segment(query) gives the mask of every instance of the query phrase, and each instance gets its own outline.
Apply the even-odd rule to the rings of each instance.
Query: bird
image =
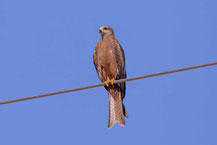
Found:
[[[125,121],[125,117],[128,118],[128,114],[126,109],[123,103],[123,99],[125,98],[126,90],[126,84],[125,82],[117,84],[114,84],[114,80],[116,80],[123,79],[127,77],[125,66],[125,56],[124,51],[122,47],[116,38],[114,34],[114,30],[109,26],[105,25],[100,27],[99,32],[101,35],[100,41],[96,44],[96,46],[94,50],[93,59],[95,68],[98,76],[100,80],[104,85],[105,89],[108,91],[109,111],[108,124],[108,128],[112,128],[113,125],[117,122],[122,126],[126,125]]]

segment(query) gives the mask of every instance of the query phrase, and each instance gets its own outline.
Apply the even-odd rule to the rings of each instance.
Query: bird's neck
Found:
[[[112,33],[108,33],[104,34],[101,34],[101,38],[102,40],[107,38],[114,37],[114,34]]]

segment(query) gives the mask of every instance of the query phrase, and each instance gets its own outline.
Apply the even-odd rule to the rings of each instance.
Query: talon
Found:
[[[102,83],[105,84],[108,88],[109,86],[109,82],[110,80],[108,76],[107,75],[107,80]]]
[[[108,87],[109,87],[108,81],[106,81],[102,83]]]
[[[107,75],[107,80],[102,83],[105,84],[108,88],[110,83],[112,86],[114,83],[115,78],[114,80],[114,78],[110,80],[108,76]]]
[[[115,81],[114,77],[112,80],[111,78],[111,84],[114,85],[114,79]]]

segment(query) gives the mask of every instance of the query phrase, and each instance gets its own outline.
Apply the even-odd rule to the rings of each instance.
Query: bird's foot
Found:
[[[107,80],[102,83],[108,87],[110,83],[112,86],[114,84],[114,80],[116,79],[112,78],[111,81],[107,75]]]

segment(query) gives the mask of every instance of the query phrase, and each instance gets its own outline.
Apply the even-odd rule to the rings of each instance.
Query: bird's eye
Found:
[[[107,30],[106,26],[104,29],[105,30]]]

